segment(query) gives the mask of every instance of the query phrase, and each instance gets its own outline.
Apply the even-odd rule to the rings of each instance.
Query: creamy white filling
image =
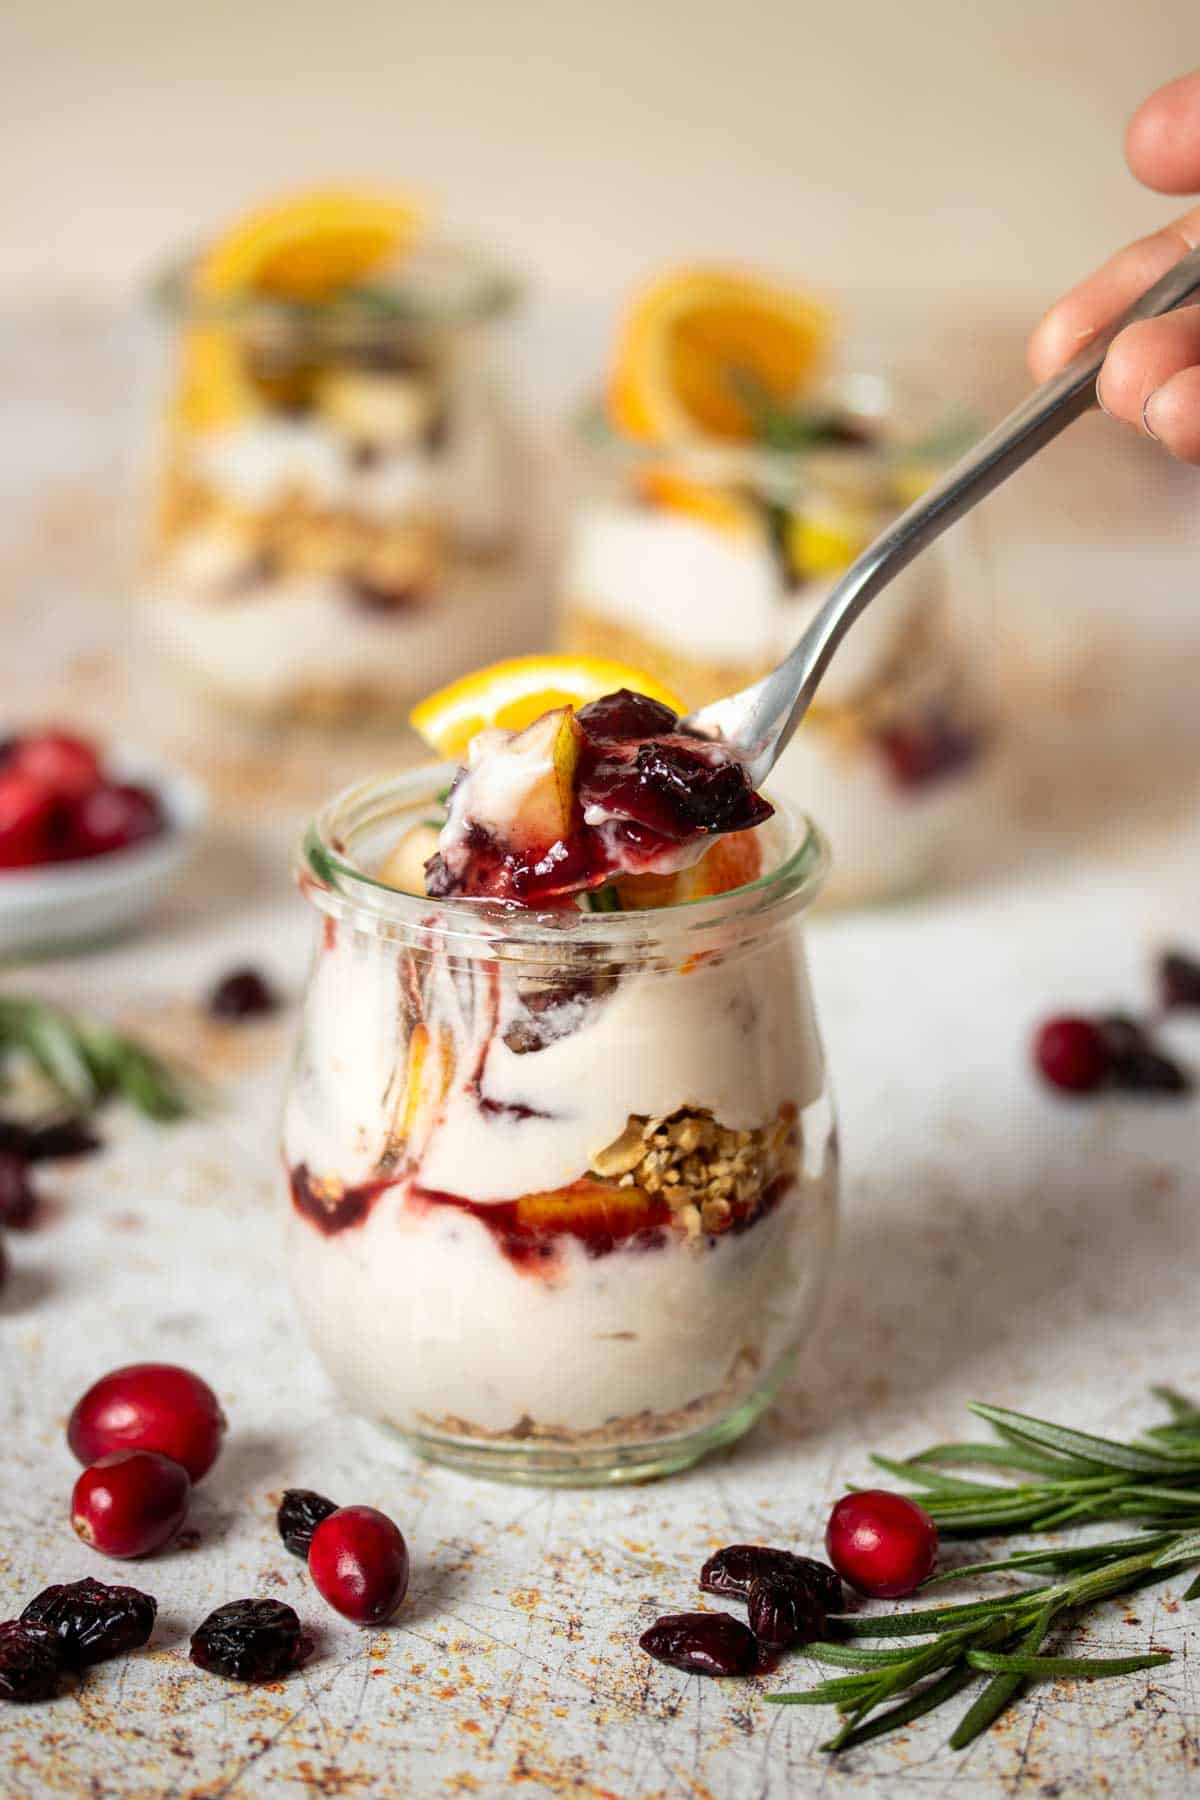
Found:
[[[765,541],[751,533],[734,533],[654,507],[605,503],[583,510],[572,531],[564,570],[564,600],[640,634],[687,658],[760,667],[785,655],[832,591],[833,580],[789,592],[780,580],[775,560]],[[822,698],[832,702],[848,701],[864,689],[895,653],[897,641],[918,610],[936,599],[942,580],[935,553],[929,553],[901,574],[844,639],[822,681]]]
[[[368,467],[356,467],[352,443],[317,420],[266,417],[194,438],[190,453],[195,474],[225,497],[250,511],[264,510],[299,491],[324,510],[344,509],[382,520],[433,504],[439,494],[434,457],[418,448],[386,455]]]

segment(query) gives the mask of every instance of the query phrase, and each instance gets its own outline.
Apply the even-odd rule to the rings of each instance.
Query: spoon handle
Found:
[[[1191,250],[1058,374],[1032,391],[1009,416],[963,455],[926,493],[894,520],[848,569],[787,658],[759,682],[690,716],[688,726],[706,736],[718,737],[745,753],[749,777],[757,786],[767,775],[804,716],[821,679],[843,636],[871,601],[919,553],[1095,403],[1095,383],[1110,343],[1129,323],[1171,311],[1200,292],[1200,250]]]

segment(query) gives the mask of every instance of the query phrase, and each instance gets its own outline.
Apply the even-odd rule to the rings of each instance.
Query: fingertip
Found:
[[[1200,366],[1192,366],[1173,375],[1147,398],[1143,411],[1143,429],[1177,460],[1192,464],[1200,464]]]
[[[1200,69],[1163,85],[1140,104],[1127,125],[1124,143],[1125,159],[1136,179],[1156,191],[1169,194],[1189,193],[1200,187]]]

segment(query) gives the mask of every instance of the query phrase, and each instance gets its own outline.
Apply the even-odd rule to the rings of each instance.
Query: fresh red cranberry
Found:
[[[140,785],[103,782],[72,801],[67,814],[60,854],[63,860],[77,860],[104,855],[128,848],[161,834],[165,827],[165,819],[160,801],[152,791]]]
[[[0,772],[0,869],[30,867],[49,861],[57,810],[55,796],[44,784],[17,770]]]
[[[385,1622],[398,1610],[408,1588],[409,1560],[405,1539],[394,1523],[383,1513],[366,1505],[339,1508],[315,1527],[308,1552],[308,1569],[319,1592],[334,1609],[355,1623],[377,1625]]]
[[[82,1473],[75,1485],[72,1500],[72,1525],[80,1539],[102,1553],[119,1559],[146,1556],[166,1544],[180,1528],[186,1515],[191,1485],[186,1469],[165,1455],[137,1449],[106,1456]]]
[[[578,709],[576,716],[586,735],[596,740],[615,739],[640,739],[671,734],[677,729],[678,717],[669,707],[653,699],[626,689],[620,689],[595,700]]]
[[[1110,1073],[1110,1054],[1102,1029],[1092,1020],[1075,1016],[1060,1016],[1046,1021],[1036,1032],[1033,1047],[1033,1056],[1036,1067],[1047,1082],[1064,1091],[1081,1094],[1096,1092],[1106,1081]]]
[[[16,1229],[25,1229],[32,1223],[37,1208],[37,1196],[29,1177],[28,1166],[25,1157],[15,1152],[0,1150],[0,1224]]]
[[[826,1531],[826,1547],[831,1562],[844,1580],[861,1593],[877,1598],[897,1598],[910,1594],[931,1574],[937,1559],[938,1535],[933,1519],[919,1506],[907,1497],[884,1490],[868,1490],[847,1495],[833,1507]]]
[[[1200,960],[1178,950],[1169,950],[1160,957],[1158,969],[1158,983],[1161,1002],[1165,1009],[1200,1009]]]
[[[12,765],[61,798],[74,798],[97,786],[101,779],[100,758],[94,747],[78,736],[57,732],[44,732],[23,737],[15,745],[11,760]]]
[[[137,1449],[157,1452],[182,1465],[193,1482],[200,1480],[216,1460],[227,1424],[216,1396],[206,1382],[186,1369],[171,1364],[147,1363],[118,1368],[99,1379],[78,1401],[68,1421],[67,1440],[77,1459],[87,1465],[112,1452]]]
[[[755,1672],[760,1666],[759,1644],[748,1626],[730,1614],[697,1612],[663,1616],[639,1637],[639,1646],[655,1659],[687,1672],[715,1676],[743,1675]]]

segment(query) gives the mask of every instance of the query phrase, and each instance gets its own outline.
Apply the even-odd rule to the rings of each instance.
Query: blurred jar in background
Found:
[[[210,694],[258,714],[343,719],[377,711],[402,714],[409,699],[480,661],[526,646],[532,629],[518,526],[520,461],[493,350],[497,326],[515,303],[514,285],[482,257],[427,239],[410,203],[347,189],[298,196],[250,216],[196,259],[169,272],[154,295],[169,332],[141,587],[153,636]]]
[[[849,563],[928,483],[971,434],[966,421],[868,365],[829,375],[830,320],[810,300],[719,271],[666,277],[634,307],[621,332],[607,401],[584,414],[578,436],[579,493],[568,534],[560,585],[560,642],[565,650],[613,655],[648,670],[691,706],[703,705],[758,678],[789,650]],[[832,897],[844,901],[883,897],[933,879],[960,840],[978,827],[994,788],[997,736],[982,576],[976,540],[962,525],[908,568],[853,627],[832,662],[810,714],[778,766],[773,783],[818,820],[833,845]],[[658,308],[656,347],[644,316]]]

